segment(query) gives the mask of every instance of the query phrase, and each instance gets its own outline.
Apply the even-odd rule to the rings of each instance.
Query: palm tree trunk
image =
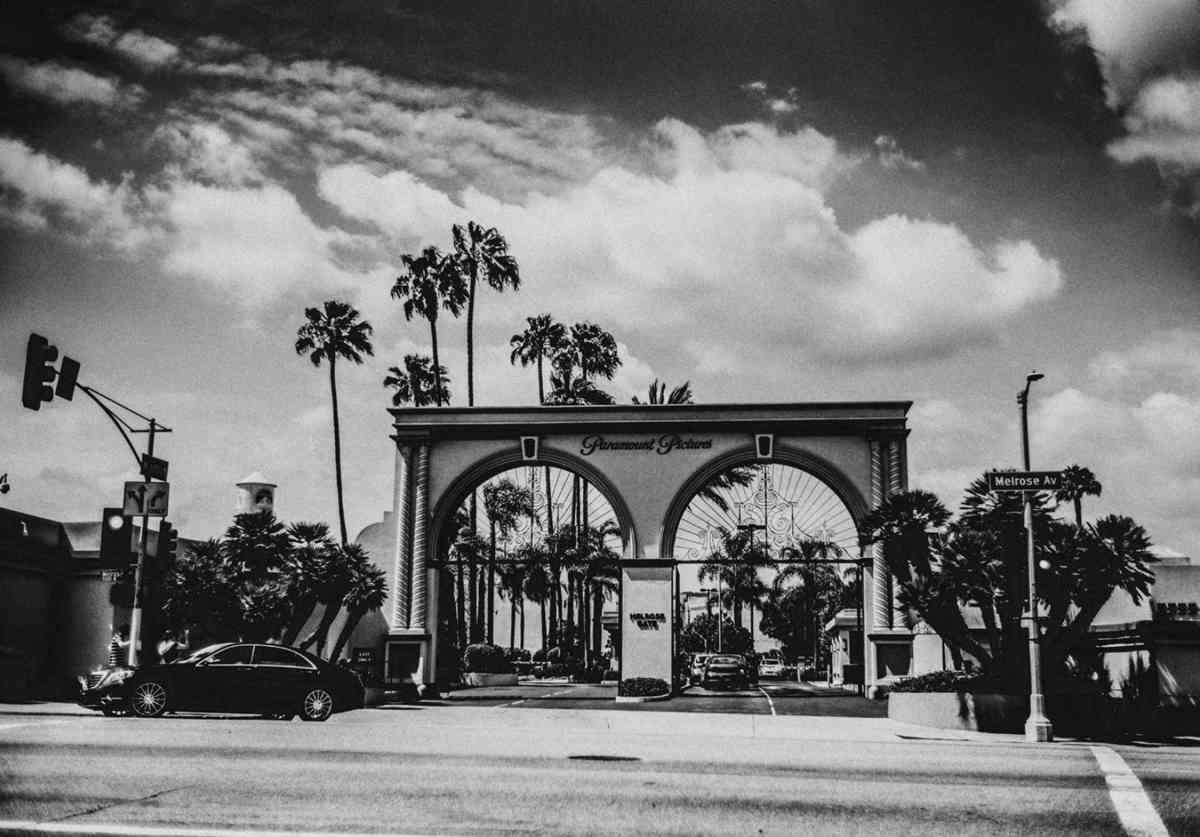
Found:
[[[476,277],[472,271],[469,289],[467,323],[467,371],[468,393],[468,406],[474,406],[473,391],[473,330]]]
[[[544,405],[545,401],[543,371],[543,357],[541,353],[539,353],[537,360],[538,383],[539,389],[539,404]]]
[[[521,626],[520,630],[521,648],[526,648],[526,642],[525,606],[526,600],[523,591],[520,603],[520,622]]]
[[[1077,529],[1082,529],[1082,513],[1081,496],[1079,495],[1073,498],[1074,508]]]
[[[603,604],[604,600],[602,587],[597,583],[593,592],[592,625],[592,645],[594,654],[598,660],[602,649],[602,624]]]
[[[442,389],[436,327],[436,315],[429,319],[431,337],[435,387],[434,397],[436,406],[442,406],[441,393]]]
[[[315,653],[323,658],[328,631],[341,610],[340,598],[333,602],[325,604],[325,610],[317,626],[311,634],[299,643],[297,647],[304,649],[315,644]]]
[[[468,628],[465,621],[467,613],[464,591],[464,581],[463,574],[466,567],[460,562],[455,569],[456,605],[458,619],[456,640],[460,651],[465,647]],[[458,560],[461,562],[461,555]]]
[[[487,581],[487,609],[486,613],[487,627],[486,635],[488,644],[494,644],[494,615],[495,595],[494,586],[496,550],[496,528],[495,521],[490,521],[490,544]]]
[[[544,598],[539,604],[541,639],[541,648],[546,649],[548,640],[546,599]]]
[[[336,660],[366,611],[365,609],[356,609],[348,613],[348,618],[339,635],[328,658],[330,660]]]
[[[470,608],[469,623],[468,642],[472,644],[479,641],[478,624],[478,606],[477,583],[477,573],[473,560],[468,566],[468,583],[470,599]]]
[[[519,594],[515,589],[509,592],[511,597],[510,606],[510,642],[508,647],[515,648],[517,603],[517,597]]]
[[[318,602],[316,596],[306,598],[298,604],[289,623],[285,628],[280,638],[280,644],[290,646],[294,644],[300,632],[314,612]]]
[[[342,477],[340,443],[340,426],[335,374],[335,360],[330,356],[329,365],[332,405],[334,438],[335,472],[341,542],[342,548],[348,545],[347,529],[345,520]]]

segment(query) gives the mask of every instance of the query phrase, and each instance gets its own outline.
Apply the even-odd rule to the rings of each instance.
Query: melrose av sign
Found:
[[[583,438],[580,445],[580,455],[589,456],[598,451],[654,452],[659,455],[665,455],[677,450],[707,450],[712,448],[713,440],[709,438],[682,437],[676,434],[664,434],[660,436],[629,440],[610,440],[600,435],[588,435]]]
[[[993,471],[985,474],[989,492],[998,492],[1053,491],[1059,489],[1062,484],[1062,473],[1058,471],[1035,471],[1019,472],[1015,471],[997,472]]]

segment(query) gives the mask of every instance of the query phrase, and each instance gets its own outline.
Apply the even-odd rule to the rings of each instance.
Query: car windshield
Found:
[[[185,657],[175,660],[172,664],[194,663],[200,660],[228,644],[229,643],[219,643],[203,647],[193,652]]]
[[[743,662],[740,657],[732,656],[718,656],[710,659],[709,661],[709,665],[739,665]]]

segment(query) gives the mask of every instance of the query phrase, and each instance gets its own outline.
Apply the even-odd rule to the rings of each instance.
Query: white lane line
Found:
[[[1141,782],[1118,753],[1110,748],[1102,746],[1091,746],[1090,749],[1104,775],[1111,799],[1122,826],[1131,837],[1169,837],[1169,833],[1143,788]]]
[[[772,716],[776,716],[776,711],[772,700],[769,694],[759,685],[758,690],[766,699],[768,703]]]
[[[125,837],[280,837],[283,833],[289,837],[448,837],[448,835],[410,834],[370,832],[336,832],[332,831],[306,832],[212,828],[190,828],[120,824],[19,821],[0,820],[0,834],[13,832],[27,833],[97,835],[121,835]]]

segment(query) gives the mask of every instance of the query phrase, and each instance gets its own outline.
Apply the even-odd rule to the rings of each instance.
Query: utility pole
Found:
[[[1025,740],[1032,742],[1048,742],[1053,740],[1053,730],[1051,722],[1045,714],[1044,696],[1042,692],[1040,633],[1035,574],[1036,570],[1034,534],[1031,503],[1032,491],[1023,491],[1023,518],[1026,531],[1026,549],[1029,607],[1027,624],[1028,630],[1030,682],[1030,712],[1025,725]],[[1045,377],[1040,373],[1032,372],[1027,376],[1024,390],[1017,395],[1020,412],[1024,470],[1029,473],[1031,467],[1030,459],[1028,423],[1028,398],[1031,384]]]

